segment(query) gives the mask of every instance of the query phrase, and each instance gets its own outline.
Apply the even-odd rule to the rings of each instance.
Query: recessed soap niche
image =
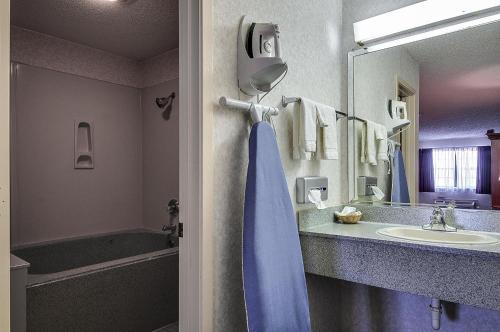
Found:
[[[94,142],[93,137],[93,123],[90,121],[75,121],[74,128],[74,169],[94,169],[94,159],[93,146]]]

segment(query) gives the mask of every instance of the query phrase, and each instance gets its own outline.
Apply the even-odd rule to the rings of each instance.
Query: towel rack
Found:
[[[290,97],[282,96],[282,105],[285,109],[290,103],[299,103],[301,102],[301,98],[299,97]],[[349,116],[345,113],[340,111],[335,111],[337,115],[339,115],[343,117],[346,117],[350,120],[356,117],[348,117]],[[356,119],[360,121],[366,122],[367,121],[357,118]]]
[[[254,123],[262,121],[264,115],[275,116],[279,114],[279,109],[276,107],[267,106],[243,101],[225,97],[226,96],[221,96],[218,103],[222,106],[235,109],[240,111],[249,112]]]

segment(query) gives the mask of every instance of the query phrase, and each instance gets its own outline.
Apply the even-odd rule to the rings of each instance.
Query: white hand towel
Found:
[[[371,165],[377,165],[377,144],[376,140],[375,131],[377,124],[374,122],[367,120],[364,126],[362,133],[362,150],[361,162],[365,163],[369,163]]]
[[[301,108],[300,104],[296,103],[293,109],[292,123],[293,123],[292,135],[293,145],[293,156],[292,156],[294,160],[312,160],[312,152],[306,152],[300,141],[301,121]]]
[[[338,159],[337,136],[337,129],[336,112],[334,108],[329,106],[317,103],[316,106],[318,113],[318,118],[319,122],[322,127],[322,135],[323,159]]]
[[[367,120],[365,125],[362,131],[361,140],[361,163],[368,163],[371,165],[378,165],[377,160],[383,161],[387,161],[389,160],[387,152],[387,135],[388,137],[386,126]]]
[[[300,124],[299,137],[300,143],[306,152],[316,152],[316,134],[317,114],[317,110],[316,106],[314,102],[310,100],[305,98],[301,98],[300,109]]]
[[[318,114],[317,105],[314,101],[302,97],[299,107],[295,107],[293,119],[293,159],[312,160],[317,151],[317,125],[326,126],[325,120]]]
[[[377,160],[384,161],[389,161],[388,152],[388,134],[387,129],[384,125],[376,124],[375,129],[375,137],[377,141]]]

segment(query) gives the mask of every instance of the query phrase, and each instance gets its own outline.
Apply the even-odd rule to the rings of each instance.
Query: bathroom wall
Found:
[[[162,226],[170,221],[166,208],[170,199],[179,197],[179,126],[178,79],[172,79],[163,83],[150,87],[142,89],[141,96],[143,123],[143,214],[144,226],[151,229],[160,230]],[[170,119],[166,120],[165,116],[155,103],[155,97],[168,96],[173,91],[177,96],[172,105]]]
[[[356,57],[354,61],[354,112],[357,117],[385,125],[389,124],[389,119],[387,110],[388,100],[397,98],[397,79],[402,80],[410,84],[415,90],[416,99],[418,100],[419,92],[419,65],[404,48],[398,47]],[[355,125],[356,131],[356,153],[355,157],[356,175],[374,176],[378,178],[378,185],[386,195],[384,200],[390,200],[391,183],[388,171],[389,164],[379,161],[377,166],[361,163],[361,135],[364,127],[363,123],[356,121]],[[367,198],[359,198],[365,200]]]
[[[312,2],[278,0],[274,1],[214,0],[214,80],[214,104],[220,96],[247,99],[238,92],[236,77],[236,40],[239,21],[242,15],[249,15],[259,22],[271,22],[279,24],[281,33],[282,52],[289,66],[288,76],[261,103],[278,106],[282,95],[308,97],[341,110],[340,90],[341,84],[341,0],[320,0]],[[215,331],[241,331],[245,329],[245,317],[241,273],[241,232],[245,183],[248,158],[248,136],[249,132],[248,117],[238,112],[217,107],[214,114],[214,204],[215,233],[217,237],[215,244],[215,274]],[[343,201],[346,185],[343,181],[345,172],[345,126],[339,121],[338,127],[340,131],[341,160],[323,161],[295,161],[291,159],[291,115],[293,107],[289,106],[288,110],[274,119],[278,143],[292,201],[295,202],[295,177],[310,175],[329,176],[329,203]]]
[[[130,228],[142,228],[142,118],[139,101],[140,91],[135,88],[118,85],[25,65],[18,65],[13,88],[15,92],[13,134],[15,175],[13,181],[16,188],[13,198],[12,241],[14,245]],[[94,126],[94,170],[74,170],[74,124],[75,120],[91,121]]]

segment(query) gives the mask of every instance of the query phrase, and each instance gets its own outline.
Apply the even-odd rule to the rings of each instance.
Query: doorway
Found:
[[[179,329],[179,248],[178,243],[179,153],[179,3],[175,1],[81,1],[52,0],[41,2],[11,0],[11,68],[11,180],[10,252],[30,265],[24,265],[25,277],[12,277],[12,329],[32,331],[95,330],[148,331]],[[79,299],[73,302],[68,293]],[[16,287],[24,280],[24,287]]]
[[[397,80],[397,94],[398,100],[404,101],[407,106],[407,113],[408,119],[411,123],[408,127],[401,132],[399,136],[403,158],[405,164],[408,187],[410,198],[410,202],[413,204],[418,204],[419,194],[418,182],[419,176],[419,153],[418,155],[419,148],[418,144],[419,120],[418,103],[417,105],[416,89],[407,82],[399,78]]]

